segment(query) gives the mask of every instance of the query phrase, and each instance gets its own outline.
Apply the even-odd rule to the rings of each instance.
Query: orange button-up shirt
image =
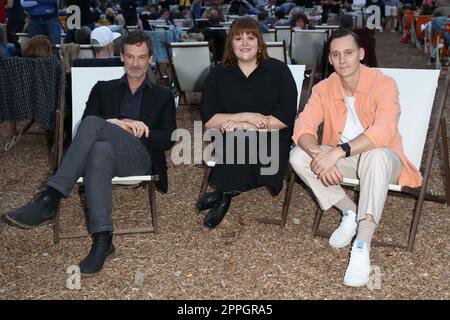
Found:
[[[379,70],[361,65],[359,82],[355,92],[355,109],[359,119],[365,131],[363,132],[372,142],[377,147],[388,147],[398,154],[403,166],[398,183],[403,186],[416,187],[420,186],[422,182],[422,177],[419,171],[407,158],[403,150],[402,138],[398,129],[400,113],[399,94],[395,80],[385,75]],[[300,136],[307,133],[317,137],[318,126],[323,122],[323,132],[322,145],[337,146],[345,126],[347,118],[347,108],[344,100],[342,86],[338,75],[334,73],[326,79],[314,86],[311,97],[295,123],[294,133],[292,138],[297,145]]]

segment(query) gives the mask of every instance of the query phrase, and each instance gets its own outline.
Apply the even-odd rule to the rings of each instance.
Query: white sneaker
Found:
[[[356,213],[351,210],[346,210],[343,214],[339,227],[334,231],[329,239],[329,244],[333,247],[337,248],[341,248],[349,245],[353,237],[355,236],[357,227],[356,217]]]
[[[344,285],[354,287],[364,286],[368,283],[370,274],[370,258],[369,251],[366,244],[363,240],[358,240],[354,242],[351,252],[349,264],[346,271],[344,278]]]

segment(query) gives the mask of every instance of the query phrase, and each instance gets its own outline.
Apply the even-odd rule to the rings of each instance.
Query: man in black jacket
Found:
[[[36,200],[12,213],[6,215],[7,219],[20,227],[31,228],[51,222],[56,216],[56,209],[62,197],[67,197],[79,177],[83,176],[87,200],[89,220],[89,231],[94,241],[89,254],[80,264],[80,269],[83,274],[93,274],[101,270],[106,258],[115,251],[112,241],[113,228],[111,215],[112,207],[112,194],[111,179],[115,176],[132,176],[158,174],[160,178],[156,187],[163,192],[167,192],[167,167],[164,152],[172,146],[171,135],[176,126],[174,97],[171,92],[150,82],[146,75],[153,54],[148,36],[142,31],[134,31],[124,37],[121,47],[121,56],[126,73],[120,80],[100,81],[92,88],[83,117],[75,137],[55,175],[48,182],[46,188]]]

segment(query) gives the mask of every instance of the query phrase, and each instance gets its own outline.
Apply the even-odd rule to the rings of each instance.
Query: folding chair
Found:
[[[423,28],[424,24],[425,25],[435,17],[431,15],[422,15],[414,17],[415,40],[415,44],[418,49],[422,49],[422,44],[424,41],[425,35],[425,31]]]
[[[297,109],[299,109],[301,94],[304,80],[305,76],[305,65],[288,65],[289,68],[294,78],[296,85],[298,94],[297,97]],[[198,198],[205,194],[208,188],[208,178],[212,168],[216,165],[214,160],[210,160],[205,163],[206,165],[203,176],[200,190]],[[271,224],[275,224],[284,226],[286,222],[287,212],[288,207],[283,204],[282,215],[282,220],[278,219],[258,218],[256,220],[261,223]],[[286,188],[285,198],[288,195],[288,188]],[[196,213],[199,213],[197,206],[195,206]],[[288,203],[290,202],[285,199],[283,203]]]
[[[240,18],[240,16],[238,15],[227,15],[227,22],[231,23]]]
[[[28,33],[16,33],[16,35],[22,51],[25,49],[26,45],[26,44],[30,39]]]
[[[173,19],[174,25],[178,28],[182,28],[183,26],[183,22],[184,24],[185,19]]]
[[[208,30],[224,30],[226,33],[228,35],[230,31],[230,27],[228,26],[224,26],[226,25],[219,27],[208,27]]]
[[[14,121],[32,120],[18,132],[14,132],[14,134],[10,141],[4,146],[4,151],[7,151],[17,144],[22,135],[27,134],[44,134],[41,132],[37,133],[28,131],[35,122],[42,128],[50,132],[55,131],[55,136],[58,129],[57,124],[58,110],[61,106],[60,102],[62,101],[65,94],[64,87],[65,70],[60,58],[52,55],[53,56],[42,58],[16,57],[4,58],[0,60],[0,121]],[[57,149],[55,145],[53,148],[54,152],[49,152],[55,162]],[[52,142],[49,138],[48,143]]]
[[[285,41],[285,43],[289,45],[289,49],[290,48],[291,38],[291,33],[292,31],[290,26],[275,26],[275,41],[278,42]],[[289,52],[290,54],[290,49]]]
[[[124,75],[124,71],[123,67],[71,67],[72,85],[72,136],[75,136],[76,131],[80,122],[90,93],[93,86],[99,81],[117,79]],[[147,188],[150,208],[150,215],[149,219],[153,227],[141,227],[122,229],[117,229],[114,234],[152,233],[157,233],[158,229],[155,194],[156,187],[155,183],[158,179],[158,175],[146,175],[142,176],[116,177],[112,179],[112,185],[139,185]],[[62,239],[83,237],[89,234],[86,232],[82,232],[62,233],[60,229],[60,210],[58,207],[54,229],[54,242],[57,243]],[[60,154],[62,154],[62,134],[59,140],[59,146]],[[83,177],[77,181],[78,185],[83,183]],[[63,128],[63,123],[60,119],[60,128]]]
[[[266,42],[267,50],[269,57],[271,57],[279,60],[285,63],[287,63],[286,51],[285,46],[285,42],[283,41],[281,42]]]
[[[166,49],[172,53],[168,52],[171,73],[181,97],[183,97],[185,103],[187,103],[186,92],[201,92],[204,81],[209,72],[211,67],[210,56],[210,48],[208,42],[171,42]]]
[[[423,158],[425,162],[422,186],[416,189],[405,186],[389,184],[389,194],[396,195],[407,195],[417,199],[416,206],[413,212],[408,241],[406,246],[392,243],[373,241],[373,245],[378,245],[404,248],[411,252],[413,248],[419,220],[424,200],[450,203],[450,195],[449,164],[446,126],[443,112],[449,87],[450,73],[448,73],[446,78],[441,101],[433,112],[438,120],[427,140],[427,133],[439,76],[439,70],[401,69],[381,69],[381,71],[395,79],[399,88],[401,113],[399,124],[399,130],[403,139],[403,147],[408,159],[419,169]],[[443,145],[443,153],[445,165],[446,184],[446,194],[445,198],[426,193],[433,158],[434,150],[439,132],[441,128],[441,137]],[[312,229],[313,236],[329,237],[329,234],[319,230],[320,221],[323,214],[322,210],[318,207]],[[359,180],[345,178],[342,185],[354,188],[358,192]],[[290,200],[293,187],[293,183],[288,186],[287,194],[290,194],[286,198]],[[430,139],[427,155],[423,154],[425,142]],[[291,182],[295,177],[294,170],[291,174]],[[289,209],[289,201],[285,206]]]
[[[330,37],[333,31],[338,29],[341,27],[338,25],[329,25],[325,24],[323,25],[319,25],[315,26],[315,29],[318,30],[326,30],[328,33],[328,37]]]
[[[78,59],[95,58],[94,50],[92,45],[84,44],[83,45],[79,45],[80,50],[78,55]],[[57,44],[53,47],[59,50],[61,49],[61,44]]]
[[[166,21],[164,20],[147,20],[150,26],[154,31],[155,26],[164,26],[166,25]]]
[[[275,42],[275,29],[269,29],[269,32],[263,33],[262,33],[264,41],[267,43],[268,42]]]
[[[328,36],[328,30],[296,30],[292,32],[291,55],[291,59],[298,64],[304,64],[308,66],[311,66],[322,60],[324,44],[326,43]]]

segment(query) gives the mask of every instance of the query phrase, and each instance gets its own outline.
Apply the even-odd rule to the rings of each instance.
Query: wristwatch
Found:
[[[345,157],[350,157],[351,153],[351,148],[349,144],[348,143],[344,143],[339,145],[341,148],[345,153]]]

